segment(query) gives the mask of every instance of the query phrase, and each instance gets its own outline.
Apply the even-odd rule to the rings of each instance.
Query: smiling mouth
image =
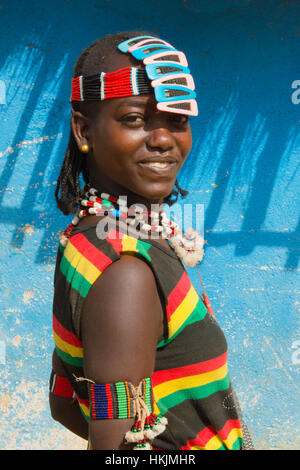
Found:
[[[151,162],[145,163],[145,162],[142,164],[147,165],[153,167],[162,168],[166,168],[168,166],[169,162]]]
[[[177,162],[175,161],[168,161],[164,162],[158,161],[151,161],[147,162],[139,162],[138,165],[142,167],[142,168],[156,173],[157,174],[166,174],[170,172],[173,172],[176,166]]]

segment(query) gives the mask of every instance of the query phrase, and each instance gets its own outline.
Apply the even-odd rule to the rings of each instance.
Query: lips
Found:
[[[174,157],[168,156],[163,157],[159,156],[152,156],[139,161],[138,163],[145,163],[154,162],[158,162],[165,163],[163,162],[172,163],[177,163],[178,160]]]
[[[163,175],[167,175],[169,173],[173,173],[177,165],[178,161],[178,160],[173,157],[168,157],[170,156],[162,157],[158,156],[156,157],[150,157],[146,159],[144,159],[138,162],[138,165],[142,168],[147,171],[153,172],[157,174]]]

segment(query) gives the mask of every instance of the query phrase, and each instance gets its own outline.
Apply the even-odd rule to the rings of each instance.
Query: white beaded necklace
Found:
[[[151,232],[160,233],[162,237],[168,239],[176,254],[187,266],[192,267],[196,266],[202,259],[204,254],[203,248],[204,240],[194,229],[190,228],[186,229],[186,235],[183,234],[178,224],[168,219],[161,206],[159,212],[151,211],[146,211],[140,206],[134,205],[128,208],[124,199],[111,196],[106,193],[102,193],[98,197],[98,191],[93,188],[89,188],[80,203],[80,209],[77,215],[73,219],[71,223],[61,236],[60,241],[65,246],[73,228],[79,223],[80,219],[89,214],[98,215],[107,215],[108,213],[132,226],[139,224],[141,233],[146,234],[151,236]],[[151,219],[151,225],[147,223],[148,219]],[[120,207],[116,209],[115,205]]]
[[[187,236],[184,235],[178,225],[174,221],[170,221],[162,209],[158,212],[150,211],[146,211],[141,207],[137,205],[127,208],[125,200],[121,198],[116,198],[106,193],[102,193],[98,197],[98,191],[93,188],[89,188],[80,203],[80,207],[79,211],[65,231],[60,234],[60,242],[65,247],[73,229],[79,223],[80,219],[89,214],[100,215],[106,215],[109,213],[119,219],[124,221],[129,225],[140,224],[140,232],[149,234],[150,231],[160,233],[163,237],[168,239],[176,254],[188,267],[197,267],[199,279],[203,290],[202,299],[204,304],[211,315],[215,317],[214,313],[207,295],[204,288],[199,270],[198,263],[202,260],[204,253],[203,248],[204,240],[194,229],[190,228],[186,229]],[[148,224],[144,221],[150,218],[153,225]],[[118,205],[120,209],[116,209],[114,204]],[[161,220],[161,225],[158,224]]]

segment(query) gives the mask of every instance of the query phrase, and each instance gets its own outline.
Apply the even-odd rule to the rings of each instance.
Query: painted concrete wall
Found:
[[[82,49],[104,34],[131,29],[151,29],[186,52],[195,77],[199,98],[200,116],[191,120],[195,145],[178,178],[182,187],[191,191],[185,202],[204,205],[206,253],[202,266],[202,275],[217,317],[227,336],[231,375],[249,426],[259,449],[299,449],[299,365],[300,361],[299,292],[299,219],[300,89],[300,6],[298,1],[171,0],[146,2],[113,0],[60,0],[44,1],[0,0],[0,219],[1,291],[0,342],[0,449],[62,449],[85,448],[85,443],[51,420],[47,402],[48,382],[53,344],[51,333],[52,284],[58,232],[69,223],[69,218],[59,214],[55,207],[54,188],[68,139],[70,110],[68,102],[73,65]],[[189,270],[193,281],[197,286],[197,272]]]

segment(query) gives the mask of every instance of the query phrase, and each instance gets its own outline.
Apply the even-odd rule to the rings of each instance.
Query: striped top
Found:
[[[191,282],[183,265],[173,250],[169,250],[154,240],[141,240],[122,232],[120,228],[110,230],[105,239],[98,239],[95,224],[75,228],[65,248],[61,244],[58,250],[54,282],[53,321],[53,333],[57,354],[62,359],[67,375],[75,393],[84,417],[89,420],[89,402],[86,382],[75,381],[74,376],[83,377],[83,348],[80,329],[80,320],[83,303],[92,285],[110,264],[119,259],[123,253],[129,252],[143,260],[150,266],[156,279],[157,287],[162,296],[167,323],[165,336],[157,345],[155,369],[152,378],[154,405],[154,414],[168,417],[168,425],[165,431],[154,439],[153,444],[157,449],[196,450],[240,450],[243,443],[242,429],[227,368],[227,344],[224,336],[214,317],[209,313]]]

